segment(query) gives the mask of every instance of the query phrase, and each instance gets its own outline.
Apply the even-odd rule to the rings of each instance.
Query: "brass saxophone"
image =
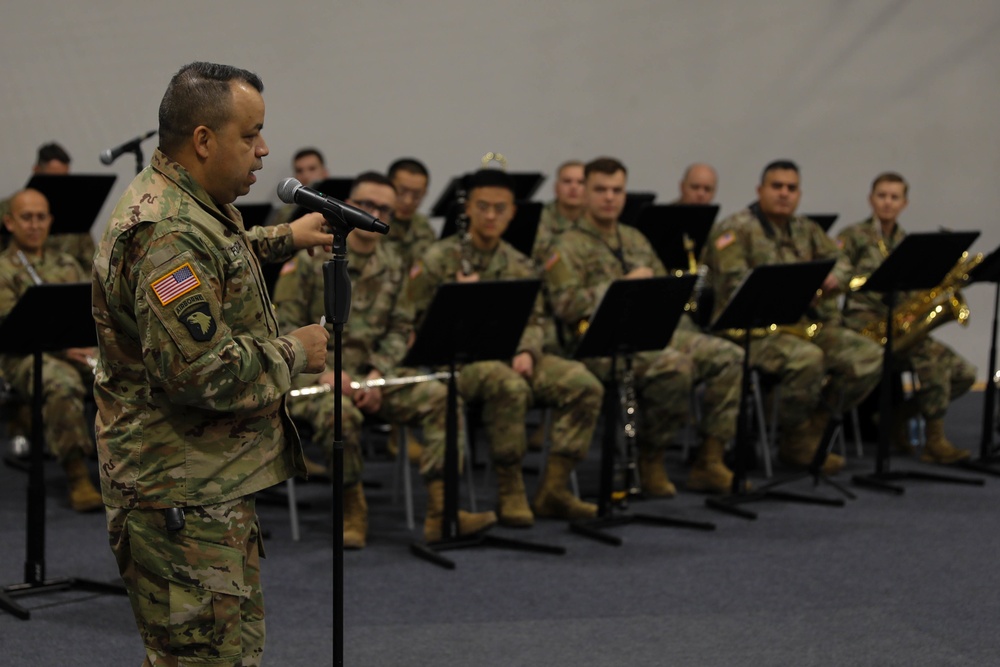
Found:
[[[896,308],[893,317],[893,353],[907,350],[927,336],[930,332],[943,324],[954,320],[967,327],[970,311],[960,289],[969,283],[971,271],[984,260],[982,252],[975,255],[965,252],[939,285],[929,290],[918,292]],[[864,327],[859,333],[883,345],[886,341],[886,321],[880,320]]]

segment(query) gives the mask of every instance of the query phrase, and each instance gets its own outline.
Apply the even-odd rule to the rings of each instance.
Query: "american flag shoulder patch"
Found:
[[[154,281],[150,286],[160,302],[161,306],[166,305],[201,285],[189,262],[171,271],[166,275]]]
[[[735,234],[731,231],[727,231],[718,237],[715,241],[715,245],[717,250],[721,250],[734,242],[735,238]]]

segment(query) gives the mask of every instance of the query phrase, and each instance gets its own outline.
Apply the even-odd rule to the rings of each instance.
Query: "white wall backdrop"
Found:
[[[695,160],[712,162],[721,172],[719,199],[725,215],[750,202],[761,167],[774,158],[789,157],[802,166],[802,210],[838,212],[844,225],[867,215],[866,196],[873,175],[888,168],[900,171],[911,181],[911,198],[902,222],[911,230],[982,229],[974,249],[987,252],[1000,243],[998,224],[1000,155],[996,127],[1000,101],[1000,4],[992,0],[702,0],[625,0],[615,3],[586,0],[514,0],[480,4],[463,0],[263,3],[179,0],[169,2],[37,0],[5,6],[0,41],[0,193],[13,192],[26,181],[38,144],[56,139],[70,151],[76,173],[118,173],[113,203],[135,171],[131,155],[106,168],[97,161],[101,150],[156,127],[157,104],[171,75],[183,64],[203,58],[256,70],[264,80],[267,116],[264,134],[272,150],[247,201],[270,201],[295,149],[314,144],[324,151],[332,173],[347,176],[369,168],[384,169],[396,156],[418,155],[433,171],[428,206],[451,176],[475,168],[485,151],[502,151],[514,169],[550,172],[564,159],[614,154],[630,167],[630,189],[656,190],[664,201],[673,197],[682,167]],[[981,284],[966,291],[975,318],[967,331],[951,324],[939,336],[975,362],[984,378],[993,290]],[[156,143],[144,143],[147,159]],[[550,180],[539,196],[549,197]]]

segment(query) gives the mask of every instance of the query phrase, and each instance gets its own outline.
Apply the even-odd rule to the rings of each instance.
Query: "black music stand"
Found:
[[[619,218],[620,222],[634,226],[638,215],[643,208],[652,204],[657,196],[655,192],[627,192],[624,206]]]
[[[743,365],[741,395],[734,449],[735,461],[731,495],[720,498],[706,498],[707,507],[752,520],[757,518],[757,514],[740,506],[753,502],[772,499],[842,507],[843,500],[777,490],[776,483],[751,491],[746,486],[746,472],[752,456],[752,428],[750,350],[752,330],[798,322],[809,307],[817,291],[836,262],[832,259],[790,264],[763,265],[751,269],[734,292],[725,308],[710,326],[715,331],[742,329]],[[827,454],[831,430],[829,426],[809,467],[816,484],[827,479],[820,471]],[[801,479],[800,476],[779,482],[783,484]]]
[[[32,285],[23,295],[0,326],[0,353],[19,355],[32,354],[34,358],[34,387],[31,410],[32,427],[29,476],[27,492],[26,553],[24,582],[7,586],[0,592],[0,608],[24,620],[30,619],[30,611],[14,602],[13,598],[61,590],[76,589],[100,593],[126,595],[124,586],[76,578],[45,579],[45,531],[44,430],[42,422],[43,392],[42,362],[44,353],[75,347],[89,347],[96,344],[96,331],[91,310],[91,284],[85,283]]]
[[[640,210],[634,224],[650,242],[656,251],[659,258],[668,269],[682,269],[687,272],[689,261],[688,250],[685,246],[685,236],[692,244],[691,251],[697,262],[719,210],[719,205],[649,204]]]
[[[911,479],[974,485],[983,485],[983,479],[914,471],[890,471],[889,466],[892,419],[892,375],[894,366],[893,341],[893,324],[897,293],[902,291],[930,289],[938,285],[959,260],[962,254],[979,236],[979,232],[931,232],[908,234],[868,279],[860,290],[883,293],[887,309],[882,373],[879,401],[879,436],[875,473],[868,475],[855,475],[851,481],[857,485],[901,495],[905,489],[890,482]]]
[[[47,197],[53,221],[50,230],[50,235],[89,233],[104,204],[117,176],[104,174],[98,175],[77,174],[63,175],[48,175],[36,174],[31,177],[25,187],[37,190]]]
[[[501,237],[524,255],[531,257],[540,218],[544,204],[539,202],[523,201],[517,201],[515,215]],[[458,230],[458,218],[463,212],[461,204],[455,203],[451,207],[442,227],[440,238],[442,239],[455,234]]]
[[[818,213],[816,214],[801,214],[805,217],[817,223],[825,233],[828,233],[833,224],[835,223],[839,216],[839,214],[833,213],[828,213],[824,214]]]
[[[464,196],[465,185],[464,180],[469,174],[453,177],[437,199],[430,212],[432,217],[449,217],[452,205],[461,200]],[[506,172],[513,182],[515,201],[528,201],[533,197],[546,178],[541,172]]]
[[[613,492],[617,425],[619,421],[617,359],[622,356],[626,372],[630,372],[633,355],[638,352],[664,349],[670,341],[696,280],[695,275],[631,280],[621,279],[611,283],[590,319],[588,327],[574,354],[575,358],[611,358],[609,385],[604,394],[604,431],[602,437],[600,486],[597,518],[571,521],[569,525],[574,532],[616,546],[622,545],[622,539],[603,531],[607,528],[634,523],[711,531],[715,529],[714,524],[641,513],[614,513]]]
[[[982,431],[979,458],[972,461],[964,461],[959,464],[964,468],[994,475],[1000,475],[1000,468],[994,467],[1000,463],[1000,453],[994,445],[994,429],[997,389],[994,379],[997,361],[998,313],[1000,309],[1000,247],[988,255],[980,265],[972,270],[971,282],[987,282],[994,283],[994,308],[991,333],[991,342],[987,370],[987,380],[984,396]]]
[[[561,555],[565,553],[564,548],[502,537],[483,533],[464,536],[460,534],[458,520],[458,393],[456,375],[458,366],[476,361],[512,359],[540,290],[540,279],[522,279],[465,283],[447,283],[439,286],[427,310],[413,345],[401,365],[406,367],[449,366],[444,475],[444,509],[441,528],[441,540],[431,543],[413,542],[410,547],[412,554],[448,569],[455,569],[454,562],[436,553],[440,551],[482,546],[490,546]]]

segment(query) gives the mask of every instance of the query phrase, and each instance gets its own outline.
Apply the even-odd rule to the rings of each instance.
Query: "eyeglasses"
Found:
[[[387,219],[394,212],[394,208],[391,206],[378,204],[369,200],[348,200],[348,203],[371,214],[383,219]]]

